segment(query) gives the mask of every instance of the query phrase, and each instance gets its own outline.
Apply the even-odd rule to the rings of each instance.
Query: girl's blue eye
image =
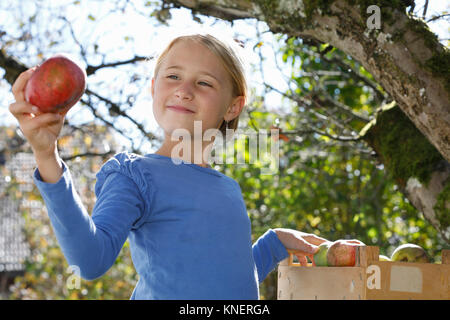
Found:
[[[176,75],[168,75],[166,78],[174,80],[178,80],[180,78]],[[203,81],[199,81],[198,84],[202,85],[200,86],[205,86],[212,87],[212,85],[208,83]]]

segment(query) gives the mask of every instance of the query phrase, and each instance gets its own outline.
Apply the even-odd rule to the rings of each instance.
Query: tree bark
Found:
[[[348,54],[361,63],[367,71],[371,73],[379,84],[395,99],[401,109],[442,155],[448,162],[450,159],[450,53],[427,28],[424,23],[407,16],[405,1],[370,0],[355,0],[305,1],[295,0],[283,0],[279,1],[265,0],[166,0],[167,3],[192,9],[193,13],[199,13],[232,21],[238,19],[255,18],[268,24],[272,32],[280,33],[330,44]],[[371,16],[366,10],[372,4],[379,6],[381,14],[381,29],[368,29],[368,20]]]

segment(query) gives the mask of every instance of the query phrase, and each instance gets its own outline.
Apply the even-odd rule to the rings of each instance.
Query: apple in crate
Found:
[[[328,266],[327,259],[327,254],[330,247],[333,243],[334,242],[328,241],[322,243],[317,247],[319,248],[317,252],[314,254],[313,259],[316,266]]]
[[[332,243],[328,250],[327,256],[327,260],[328,266],[340,266],[338,267],[347,266],[354,266],[356,262],[357,247],[364,246],[366,245],[357,239],[345,240],[341,239],[336,241]]]
[[[27,83],[25,89],[25,98],[29,103],[38,107],[41,112],[58,112],[62,110],[70,108],[76,104],[83,94],[86,88],[86,74],[85,70],[72,60],[65,54],[58,54],[49,58],[34,71]]]
[[[408,262],[425,263],[429,263],[430,259],[427,254],[425,250],[421,247],[414,244],[408,243],[400,246],[395,249],[391,256],[392,261]]]

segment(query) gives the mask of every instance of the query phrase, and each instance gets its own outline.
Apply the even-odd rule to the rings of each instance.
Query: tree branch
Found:
[[[319,54],[311,50],[307,50],[311,54],[320,57],[324,61],[331,64],[335,64],[339,66],[343,70],[345,70],[347,75],[348,75],[358,82],[362,82],[372,89],[380,103],[384,103],[388,98],[386,94],[381,91],[377,88],[377,84],[372,81],[366,77],[361,75],[360,73],[351,66],[342,60],[335,56],[331,59],[327,58],[324,54],[321,53]]]
[[[325,96],[325,102],[332,104],[332,105],[353,118],[365,123],[367,123],[371,120],[369,118],[355,112],[348,106],[332,98],[327,92],[322,90],[321,94]],[[321,99],[317,97],[318,98],[313,98],[314,100],[317,99],[318,102],[323,102],[319,100]]]
[[[299,95],[291,94],[291,95],[284,93],[270,85],[265,83],[264,85],[268,87],[272,90],[289,99],[296,102],[301,105],[305,104],[306,102],[313,103],[319,103],[322,108],[322,103],[324,103],[312,95],[308,98],[297,96]],[[366,123],[371,120],[364,116],[356,113],[349,107],[335,100],[329,96],[325,98],[331,103],[336,107],[353,118]],[[321,115],[324,117],[326,116]]]
[[[16,59],[14,57],[6,55],[3,48],[0,48],[0,67],[4,69],[5,73],[4,77],[6,81],[12,85],[16,79],[20,74],[21,73],[27,70],[28,68]]]
[[[425,19],[427,11],[428,6],[428,2],[430,1],[426,0],[425,3],[423,11],[422,18]]]
[[[307,132],[313,132],[322,136],[325,136],[331,139],[338,141],[346,141],[344,142],[353,141],[357,141],[361,140],[361,136],[347,136],[333,135],[317,129],[308,124],[304,124],[310,129],[307,131],[300,131],[296,130],[292,131],[283,131],[284,134],[296,134],[300,132],[304,133]],[[297,95],[289,95],[267,84],[264,84],[285,97],[298,103],[299,104],[304,104],[306,99]],[[329,120],[329,117],[323,115],[313,110],[309,110],[315,115],[325,119],[325,120]],[[317,103],[312,98],[309,102]]]
[[[427,20],[426,23],[432,22],[436,20],[440,19],[444,17],[450,16],[450,14],[444,14],[440,15],[434,16]]]
[[[102,116],[98,114],[95,107],[93,107],[91,103],[83,99],[80,101],[87,106],[90,109],[94,116],[95,117],[101,121],[107,126],[111,128],[120,134],[124,137],[128,139],[132,144],[133,142],[133,140],[129,137],[128,137],[126,133],[119,129],[111,122],[110,122],[102,117]]]
[[[123,65],[137,62],[141,61],[145,61],[153,59],[155,57],[136,56],[132,58],[127,60],[122,61],[118,61],[110,63],[105,63],[95,66],[93,66],[89,65],[86,69],[87,76],[93,74],[98,70],[103,68],[107,68],[119,66]]]
[[[119,105],[106,98],[103,97],[96,93],[92,91],[88,89],[87,88],[86,93],[96,97],[100,100],[104,102],[108,105],[109,105],[109,111],[125,118],[132,122],[144,136],[146,136],[149,140],[153,140],[158,138],[157,137],[151,133],[147,132],[146,131],[143,125],[139,123],[125,112],[121,110]]]

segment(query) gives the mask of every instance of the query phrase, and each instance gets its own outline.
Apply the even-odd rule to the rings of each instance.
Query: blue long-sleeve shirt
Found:
[[[233,179],[215,170],[184,162],[177,164],[171,158],[156,154],[138,155],[122,152],[109,159],[96,175],[95,193],[97,198],[91,217],[84,207],[74,187],[69,169],[63,161],[63,175],[55,184],[43,182],[37,168],[34,173],[33,178],[46,204],[49,217],[59,244],[69,264],[79,266],[82,277],[88,280],[100,277],[112,266],[127,238],[129,238],[132,259],[139,279],[130,299],[259,299],[258,285],[276,265],[289,255],[274,231],[270,229],[252,245],[251,240],[251,226],[239,184]]]

